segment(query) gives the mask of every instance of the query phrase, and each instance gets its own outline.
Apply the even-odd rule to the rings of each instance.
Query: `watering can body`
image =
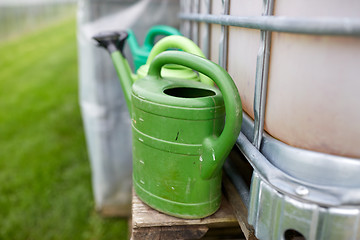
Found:
[[[205,217],[215,212],[220,205],[221,197],[221,177],[222,165],[233,146],[241,129],[242,115],[241,101],[236,86],[227,72],[216,64],[204,58],[181,51],[166,51],[156,56],[149,67],[147,76],[134,82],[127,74],[123,75],[129,68],[121,52],[123,42],[127,37],[123,34],[107,34],[98,35],[93,38],[109,51],[119,76],[132,121],[133,145],[133,182],[135,191],[141,200],[150,206],[160,211],[174,216],[193,219]],[[190,81],[184,79],[163,77],[161,73],[162,69],[169,64],[173,64],[192,69],[206,76],[215,82],[218,88],[206,84],[202,82]]]
[[[156,25],[149,29],[149,30],[146,35],[143,46],[139,46],[134,33],[132,30],[128,30],[128,41],[131,53],[132,53],[134,63],[135,71],[141,66],[145,64],[152,48],[154,45],[156,36],[163,35],[167,36],[172,35],[181,35],[181,33],[175,28],[169,26],[163,25]]]
[[[221,196],[221,171],[217,172],[211,179],[203,179],[200,175],[200,158],[202,150],[202,144],[205,138],[211,136],[219,136],[224,126],[225,109],[223,99],[219,90],[198,82],[172,79],[163,79],[159,82],[145,78],[137,81],[133,86],[132,102],[133,166],[133,183],[135,191],[141,200],[157,210],[179,217],[188,218],[198,218],[207,216],[215,212],[219,207]]]
[[[148,76],[135,82],[132,88],[131,105],[132,126],[133,138],[133,182],[135,191],[141,200],[150,206],[160,211],[177,217],[193,219],[209,216],[219,208],[221,200],[221,183],[222,165],[227,155],[230,151],[240,131],[241,123],[241,101],[235,85],[228,74],[217,65],[203,58],[187,53],[175,51],[170,51],[159,54],[150,65]],[[189,81],[182,79],[162,78],[160,74],[161,68],[168,63],[179,64],[193,69],[207,75],[216,82],[220,89],[205,84],[201,82]]]

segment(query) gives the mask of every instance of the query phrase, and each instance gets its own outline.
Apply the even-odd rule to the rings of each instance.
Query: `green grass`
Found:
[[[76,30],[74,19],[70,19],[15,39],[9,42],[0,43],[0,239],[127,239],[127,220],[115,219],[103,219],[94,212],[94,202],[91,187],[91,174],[78,102]]]

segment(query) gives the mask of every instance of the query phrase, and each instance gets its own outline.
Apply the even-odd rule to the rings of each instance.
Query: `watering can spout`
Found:
[[[125,31],[118,32],[110,31],[102,32],[94,36],[93,35],[93,39],[97,41],[98,45],[105,48],[110,54],[121,84],[128,109],[131,114],[131,89],[133,82],[131,70],[129,65],[127,61],[124,56],[123,51],[124,45],[128,35]]]

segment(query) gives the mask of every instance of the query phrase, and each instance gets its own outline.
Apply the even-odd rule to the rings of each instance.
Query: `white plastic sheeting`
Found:
[[[177,16],[179,9],[179,1],[155,0],[128,1],[124,0],[79,0],[78,7],[78,38],[79,60],[79,80],[80,102],[92,172],[92,183],[96,209],[104,215],[126,216],[130,214],[131,206],[131,180],[132,176],[131,131],[130,119],[120,84],[108,53],[103,49],[97,48],[91,37],[96,33],[106,30],[125,30],[131,28],[138,38],[139,44],[142,44],[146,33],[151,26],[158,24],[163,24],[178,27],[179,23]],[[127,57],[131,56],[127,44],[124,52]]]

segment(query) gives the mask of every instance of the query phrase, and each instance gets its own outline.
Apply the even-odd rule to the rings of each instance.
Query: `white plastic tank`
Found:
[[[360,158],[360,96],[359,92],[360,86],[359,72],[360,58],[360,38],[356,37],[322,36],[300,35],[281,33],[273,33],[272,38],[268,90],[265,121],[265,129],[273,136],[291,145],[316,151],[349,157]],[[302,1],[296,0],[290,1],[278,0],[275,5],[274,14],[278,16],[301,17],[337,17],[360,18],[360,1],[352,0],[344,2],[336,0],[328,1]]]
[[[349,157],[360,158],[360,96],[359,92],[360,86],[359,74],[360,56],[360,38],[354,37],[310,35],[273,32],[271,40],[269,75],[265,117],[265,129],[267,133],[281,141],[293,146],[314,151]],[[257,56],[260,45],[260,30],[250,29],[230,26],[228,37],[228,59],[227,70],[234,80],[240,93],[244,110],[248,115],[254,118],[254,112],[253,107]],[[274,16],[321,18],[325,17],[340,18],[360,18],[360,1],[350,0],[346,2],[335,0],[328,1],[276,0],[274,7]],[[261,16],[263,11],[262,1],[232,0],[230,4],[230,15],[239,16]],[[210,45],[210,59],[218,63],[219,55],[219,40],[221,32],[221,25],[211,24]],[[211,14],[222,14],[222,1],[213,0]],[[200,23],[200,34],[205,24]]]

